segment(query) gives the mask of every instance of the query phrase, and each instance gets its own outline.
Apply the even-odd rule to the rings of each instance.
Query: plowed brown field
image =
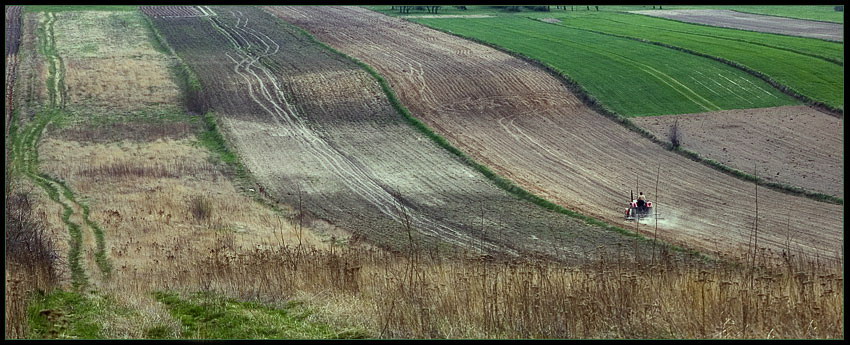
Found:
[[[520,200],[498,188],[483,176],[415,130],[394,110],[374,78],[354,63],[321,47],[297,30],[256,7],[204,7],[209,18],[152,18],[155,24],[178,54],[198,75],[210,108],[221,120],[224,131],[269,195],[297,208],[303,200],[304,209],[337,227],[354,232],[361,237],[383,246],[405,250],[409,242],[405,224],[408,220],[416,231],[413,235],[416,242],[433,245],[440,243],[491,253],[540,253],[574,259],[615,252],[624,238],[616,232],[601,229]]]
[[[805,106],[783,107],[733,110],[685,115],[635,118],[631,121],[654,133],[657,137],[667,140],[671,128],[677,122],[683,147],[726,165],[751,174],[756,166],[758,175],[769,181],[804,188],[808,190],[844,198],[843,169],[843,120],[827,115]]]
[[[842,251],[843,236],[842,205],[828,204],[760,188],[668,151],[589,109],[558,80],[540,69],[500,51],[412,23],[360,8],[348,7],[299,7],[269,7],[276,15],[313,33],[318,39],[376,68],[388,81],[411,112],[465,152],[534,193],[564,206],[615,224],[621,224],[625,202],[636,184],[654,200],[664,219],[659,221],[658,236],[672,242],[707,252],[717,251],[736,254],[748,248],[757,213],[758,245],[778,252],[789,242],[791,248],[808,254],[835,257]],[[654,181],[660,168],[659,196],[654,193]]]
[[[708,9],[703,10],[695,9],[687,9],[683,10],[669,10],[631,11],[634,13],[686,22],[754,31],[838,41],[843,41],[843,35],[844,29],[843,24],[756,14],[728,10]]]

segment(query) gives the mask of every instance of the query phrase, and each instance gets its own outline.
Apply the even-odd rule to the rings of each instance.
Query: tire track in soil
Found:
[[[35,118],[13,135],[12,160],[13,169],[27,177],[44,190],[50,199],[59,205],[63,211],[60,217],[68,228],[70,236],[69,262],[72,284],[77,289],[83,289],[91,283],[89,271],[99,273],[101,278],[108,278],[111,269],[111,265],[106,254],[104,232],[100,226],[89,218],[89,206],[76,199],[72,190],[64,183],[38,170],[38,144],[46,128],[62,115],[66,97],[64,78],[65,67],[61,58],[56,52],[54,25],[57,19],[55,13],[48,12],[43,27],[43,34],[40,38],[40,49],[48,64],[47,88],[48,92],[48,103],[45,108],[36,114]],[[90,235],[82,230],[87,227]]]
[[[630,190],[652,191],[656,173],[660,167],[659,197],[650,196],[666,219],[659,221],[658,237],[670,242],[702,251],[738,255],[747,250],[756,217],[754,185],[734,178],[668,151],[588,108],[557,79],[529,63],[492,48],[416,24],[360,8],[348,7],[267,7],[275,15],[310,32],[323,42],[372,66],[385,77],[411,113],[475,159],[529,191],[565,207],[623,227],[622,210]],[[759,245],[776,253],[781,252],[788,237],[792,238],[791,250],[805,255],[835,258],[841,256],[843,239],[842,205],[835,205],[759,188],[758,206]],[[455,52],[461,48],[474,50],[473,54],[458,56]],[[517,136],[516,125],[534,141]],[[652,226],[643,226],[643,233],[652,236]],[[503,127],[503,118],[510,118],[511,127]],[[785,221],[790,215],[794,222]]]
[[[214,7],[207,10],[217,12],[206,18],[151,18],[181,59],[198,75],[211,108],[221,121],[224,134],[231,140],[250,171],[274,198],[289,205],[298,205],[298,195],[303,193],[305,208],[316,217],[391,249],[405,249],[408,244],[401,209],[407,210],[416,231],[469,250],[500,254],[536,253],[576,260],[622,252],[622,244],[632,242],[615,232],[597,227],[519,199],[495,186],[491,181],[411,127],[391,105],[376,80],[354,63],[320,47],[298,31],[258,8]],[[651,245],[639,241],[640,254],[651,255]]]
[[[261,58],[277,53],[281,47],[267,36],[247,28],[248,20],[241,22],[242,15],[241,11],[231,11],[231,15],[236,14],[237,23],[233,28],[221,23],[215,18],[210,18],[218,29],[230,37],[230,41],[242,59],[235,64],[234,70],[250,82],[247,76],[239,70],[241,68],[252,75],[262,90],[263,100],[258,99],[250,86],[249,93],[252,99],[269,113],[286,122],[290,126],[285,128],[295,128],[295,132],[285,133],[303,142],[313,156],[320,157],[323,163],[322,168],[332,170],[342,181],[347,181],[347,185],[352,192],[368,201],[388,217],[399,223],[404,223],[401,205],[407,203],[376,181],[354,162],[336,149],[305,125],[303,118],[297,114],[281,90],[277,78],[266,68],[256,62]],[[454,229],[442,225],[427,216],[411,210],[409,215],[413,226],[420,230],[424,230],[435,236],[450,234],[454,239],[443,238],[443,240],[462,246],[469,246],[477,241]],[[251,35],[266,47],[264,52],[253,56],[248,51],[251,41],[237,31]],[[269,80],[274,90],[273,98],[266,85],[265,80]],[[496,244],[486,243],[487,250],[497,250]],[[256,70],[262,72],[266,78],[258,77]],[[243,46],[239,44],[239,39],[247,44]],[[275,45],[274,51],[271,51],[271,43]],[[515,256],[517,252],[509,252]],[[239,27],[240,22],[243,26]]]

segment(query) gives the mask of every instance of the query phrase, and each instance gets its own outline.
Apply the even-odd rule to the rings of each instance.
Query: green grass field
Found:
[[[715,38],[719,41],[728,41],[781,49],[843,63],[843,45],[840,43],[808,38],[771,34],[694,24],[689,24],[661,18],[656,18],[634,14],[603,12],[567,12],[560,11],[545,13],[537,12],[521,14],[525,16],[535,18],[557,18],[563,20],[563,25],[616,33],[626,35],[637,30],[650,31],[657,35],[674,35],[678,34],[686,36]]]
[[[825,59],[837,59],[843,63],[843,44],[817,40],[748,32],[681,23],[673,21],[632,14],[604,13],[588,13],[577,15],[566,13],[559,13],[551,17],[562,19],[561,26],[598,31],[643,39],[679,47],[736,62],[751,69],[762,73],[804,95],[837,108],[843,108],[843,97],[844,87],[843,66]]]
[[[642,116],[691,113],[719,110],[779,106],[799,103],[762,81],[744,72],[713,60],[633,40],[595,33],[517,16],[501,16],[493,18],[474,19],[464,18],[416,18],[412,20],[506,48],[545,63],[574,79],[609,108],[625,116]]]
[[[777,6],[745,5],[732,6],[726,5],[663,5],[660,9],[727,9],[741,12],[823,21],[843,23],[843,12],[835,11],[832,5],[801,6],[781,5]],[[492,6],[466,6],[466,10],[461,10],[451,6],[443,6],[437,14],[508,14],[508,12]],[[566,6],[567,10],[557,8],[550,5],[550,12],[537,12],[521,7],[521,14],[536,13],[555,13],[564,12],[585,13],[598,11],[596,6],[590,6],[579,5],[575,6]],[[642,5],[605,5],[597,7],[599,12],[613,12],[658,9],[660,6]],[[383,13],[399,15],[397,11],[393,11],[390,6],[380,5],[382,6],[364,6]],[[424,10],[414,10],[405,15],[412,15],[427,14]]]

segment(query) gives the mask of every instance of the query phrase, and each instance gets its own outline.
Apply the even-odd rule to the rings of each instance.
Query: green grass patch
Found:
[[[746,68],[760,73],[799,94],[843,111],[844,78],[843,57],[843,44],[810,39],[748,32],[737,30],[734,34],[728,29],[716,28],[633,14],[607,13],[562,16],[562,22],[556,25],[578,29],[595,31],[634,38],[681,48],[732,62]]]
[[[156,292],[155,296],[157,300],[166,305],[169,311],[182,325],[181,338],[200,339],[354,339],[368,337],[364,330],[335,330],[327,325],[306,320],[310,313],[295,303],[291,303],[284,307],[274,307],[252,302],[239,301],[208,292],[199,292],[183,297],[176,293]]]
[[[108,338],[103,332],[104,320],[114,320],[130,318],[139,313],[117,305],[114,300],[109,297],[96,294],[88,294],[58,290],[46,294],[41,292],[34,293],[27,311],[28,323],[31,328],[27,338],[36,339],[103,339]]]
[[[70,219],[73,213],[73,208],[62,200],[62,195],[67,197],[70,191],[60,191],[61,185],[54,180],[38,171],[38,153],[37,146],[46,126],[60,116],[61,111],[53,109],[37,113],[35,118],[22,127],[16,125],[10,128],[10,138],[11,146],[9,169],[12,176],[18,176],[30,179],[33,183],[42,188],[50,199],[60,205],[63,209],[61,218],[68,228],[69,234],[69,244],[68,263],[70,268],[72,285],[76,289],[83,289],[88,282],[81,260],[82,234],[81,226]]]
[[[769,107],[795,104],[799,102],[775,89],[763,81],[735,68],[710,59],[628,39],[590,32],[516,16],[503,16],[495,18],[472,19],[428,18],[412,18],[411,20],[467,37],[493,44],[543,62],[578,82],[600,101],[618,113],[628,116],[642,116],[691,113],[732,109]]]
[[[204,131],[199,134],[199,143],[214,154],[219,159],[224,163],[231,166],[241,166],[238,156],[228,148],[227,143],[223,135],[219,132],[218,127],[214,113],[210,112],[202,116],[202,120],[204,125]]]
[[[709,37],[721,40],[726,40],[786,50],[820,58],[843,65],[843,47],[842,43],[815,39],[718,27],[694,23],[684,23],[679,21],[634,14],[603,12],[558,12],[549,14],[533,13],[524,13],[523,16],[535,18],[554,18],[562,20],[562,25],[604,31],[608,29],[617,30],[616,32],[624,35],[632,30],[655,30],[688,35]]]

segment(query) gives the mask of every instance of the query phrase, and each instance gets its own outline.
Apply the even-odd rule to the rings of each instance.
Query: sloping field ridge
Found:
[[[754,31],[780,34],[836,41],[842,42],[844,29],[843,24],[763,15],[718,9],[708,9],[702,10],[692,9],[674,10],[630,11],[635,13],[693,23]]]
[[[494,49],[419,25],[360,8],[348,7],[269,7],[271,11],[285,20],[306,29],[325,43],[372,66],[385,77],[411,113],[476,160],[534,193],[565,207],[616,224],[622,224],[622,214],[631,189],[648,192],[665,219],[658,221],[658,236],[671,242],[704,251],[738,254],[748,248],[756,223],[758,228],[758,245],[776,251],[786,247],[812,255],[839,257],[843,238],[842,205],[829,204],[761,188],[729,176],[667,150],[588,108],[557,79],[526,62]],[[655,178],[659,176],[658,195],[654,194]]]
[[[433,250],[441,244],[447,249],[460,248],[494,254],[538,254],[570,260],[614,253],[625,238],[620,234],[523,201],[496,187],[485,177],[414,129],[394,109],[376,80],[352,61],[320,46],[297,28],[285,23],[256,7],[201,7],[207,17],[152,17],[154,24],[181,58],[199,77],[210,109],[219,117],[223,130],[243,158],[245,164],[262,185],[261,192],[296,208],[300,205],[311,214],[312,227],[331,231],[337,227],[354,232],[360,238],[394,250],[407,250],[413,242]],[[407,223],[415,232],[409,235]]]

